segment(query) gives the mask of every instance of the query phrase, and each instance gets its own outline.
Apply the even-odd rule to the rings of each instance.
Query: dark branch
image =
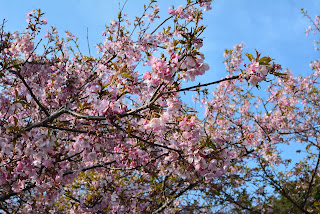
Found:
[[[239,79],[240,77],[240,75],[235,75],[237,76],[234,76],[226,78],[216,81],[204,84],[200,84],[200,82],[198,85],[185,88],[172,91],[162,92],[162,94],[169,94],[179,92],[186,91],[198,88],[207,86],[220,83],[226,81],[230,80]]]
[[[46,109],[40,102],[35,95],[32,90],[23,77],[20,73],[20,72],[12,70],[8,70],[12,73],[18,76],[21,81],[22,81],[24,85],[28,90],[31,96],[35,101],[40,108],[46,115],[46,116],[50,116],[49,112]]]

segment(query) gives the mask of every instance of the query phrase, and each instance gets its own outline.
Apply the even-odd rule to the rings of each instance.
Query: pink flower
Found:
[[[47,32],[44,36],[44,38],[49,38],[50,34],[48,29],[46,29],[46,33]]]
[[[44,19],[40,21],[43,25],[46,25],[47,23],[47,19]]]
[[[259,81],[259,77],[255,76],[257,75],[252,75],[249,80],[250,81],[248,81],[251,85],[256,86]]]
[[[312,29],[310,25],[305,31],[307,37],[308,35],[309,37],[309,33]]]
[[[31,11],[26,14],[26,16],[32,16],[34,12],[35,13],[36,12],[33,8]]]
[[[264,76],[266,76],[268,73],[268,68],[267,70],[266,65],[261,65],[260,68],[260,73]]]
[[[146,71],[143,75],[144,79],[146,80],[150,80],[151,79],[151,75],[150,72]]]
[[[66,37],[74,38],[75,37],[72,33],[68,32],[65,33]]]

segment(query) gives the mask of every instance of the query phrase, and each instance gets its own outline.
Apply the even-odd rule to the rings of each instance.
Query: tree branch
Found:
[[[67,110],[63,108],[61,108],[61,109],[57,111],[43,120],[39,122],[28,126],[23,130],[28,131],[29,131],[34,128],[36,127],[40,127],[44,126],[48,123],[53,121],[53,120],[57,118],[61,115],[67,112]]]
[[[116,162],[117,161],[109,161],[111,162],[102,163],[94,165],[87,167],[84,168],[80,170],[80,172],[84,172],[92,169],[99,168],[103,168],[107,167],[107,166],[112,164]],[[69,175],[75,173],[76,171],[71,170],[69,171],[65,171],[67,172],[63,173],[63,176]]]
[[[15,196],[21,193],[22,192],[26,191],[35,187],[36,186],[35,183],[31,183],[33,184],[29,184],[29,186],[28,186],[20,191],[21,192],[15,192],[11,191],[7,194],[1,195],[0,198],[0,202],[2,202],[12,197],[13,196]]]
[[[320,152],[319,152],[317,161],[316,166],[312,175],[312,177],[309,183],[309,186],[304,198],[304,201],[302,205],[303,209],[306,206],[307,200],[310,193],[313,185],[312,185],[318,170],[320,161]]]
[[[282,187],[270,176],[266,170],[266,169],[263,163],[262,164],[260,159],[259,158],[259,163],[261,167],[263,172],[268,179],[270,180],[271,184],[272,185],[274,186],[277,191],[278,191],[286,198],[295,206],[302,212],[306,214],[309,214],[309,212],[302,207],[296,202],[288,195],[286,190]]]
[[[138,136],[131,133],[129,133],[117,124],[112,120],[111,121],[112,125],[113,125],[117,128],[131,137],[135,138],[147,144],[158,147],[173,151],[177,152],[179,155],[180,157],[181,155],[181,151],[173,148],[171,148],[167,146],[163,145],[148,141]]]
[[[32,90],[23,77],[20,73],[19,71],[10,70],[8,71],[18,76],[21,81],[22,81],[24,85],[28,90],[31,96],[35,101],[39,107],[46,115],[46,116],[50,116],[49,112],[46,109],[40,102],[35,95]]]
[[[185,91],[193,89],[207,86],[220,83],[225,81],[237,79],[241,76],[240,74],[235,76],[225,78],[220,80],[204,84],[200,84],[200,82],[198,85],[185,88],[172,91],[163,92],[160,94],[169,94],[179,92]]]
[[[200,181],[197,181],[197,182],[189,184],[186,188],[182,190],[177,194],[173,196],[172,195],[172,199],[163,204],[161,207],[156,210],[157,211],[151,212],[154,214],[160,213],[161,212],[170,205],[179,197],[185,193],[185,192],[194,188]]]

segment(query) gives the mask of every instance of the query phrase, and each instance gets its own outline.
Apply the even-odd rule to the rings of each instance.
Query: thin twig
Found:
[[[179,197],[189,190],[191,190],[201,181],[197,181],[197,182],[189,184],[186,188],[182,190],[177,194],[171,197],[173,198],[162,205],[162,206],[152,213],[155,214],[159,213],[161,212],[170,205]]]
[[[220,83],[226,81],[230,80],[239,79],[240,75],[241,74],[234,76],[225,78],[220,80],[204,84],[200,84],[200,83],[197,85],[181,89],[170,91],[160,93],[162,94],[169,94],[177,92],[187,91],[193,89],[207,86]]]
[[[91,57],[91,53],[89,41],[88,30],[88,26],[87,28],[87,42],[89,54]]]

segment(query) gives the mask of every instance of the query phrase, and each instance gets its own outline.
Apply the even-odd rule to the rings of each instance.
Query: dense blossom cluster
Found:
[[[225,51],[227,78],[217,81],[182,89],[182,81],[193,81],[210,69],[201,50],[203,41],[201,34],[205,28],[201,25],[202,11],[211,9],[211,1],[187,1],[186,6],[170,7],[168,23],[173,20],[174,26],[146,25],[159,18],[159,7],[151,0],[144,13],[131,24],[123,12],[119,13],[118,20],[113,20],[103,33],[105,41],[97,45],[99,57],[86,56],[77,51],[77,39],[71,32],[66,32],[65,37],[60,37],[56,28],[46,29],[44,50],[40,53],[37,41],[41,27],[48,23],[39,9],[26,14],[28,26],[25,32],[6,33],[3,25],[0,38],[0,210],[6,213],[205,213],[215,212],[220,213],[244,210],[260,213],[276,212],[277,199],[269,193],[281,193],[297,210],[306,213],[319,211],[318,198],[311,194],[319,178],[319,84],[320,64],[318,60],[310,64],[315,73],[308,77],[294,77],[289,70],[284,71],[269,57],[261,57],[257,51],[255,59],[251,54],[246,54],[248,61],[243,58],[243,44],[235,45],[234,49]],[[307,154],[306,160],[285,171],[276,171],[277,167],[291,163],[282,157],[278,145],[297,144],[304,146]],[[204,120],[200,119],[193,109],[182,102],[180,92],[196,89],[203,97],[199,100],[205,109]],[[266,97],[255,96],[248,86],[256,86],[271,77]],[[200,87],[220,83],[210,98]],[[199,192],[203,200],[194,200]],[[125,27],[133,25],[131,31]],[[314,165],[310,164],[310,159],[315,161]]]
[[[266,77],[268,73],[268,69],[267,69],[266,65],[259,65],[259,62],[257,62],[254,60],[252,60],[251,64],[247,65],[246,68],[247,73],[247,78],[249,78],[249,80],[248,82],[254,86],[256,86],[258,82],[263,82],[261,81],[266,80]]]

